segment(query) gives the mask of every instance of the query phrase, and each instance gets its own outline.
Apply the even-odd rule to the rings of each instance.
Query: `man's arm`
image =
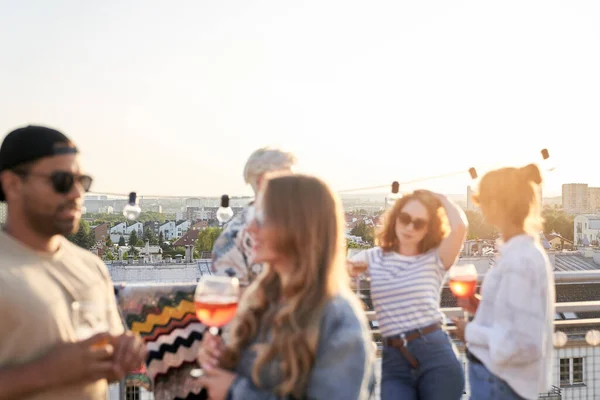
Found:
[[[8,367],[0,369],[0,400],[16,400],[28,395],[71,384],[91,382],[104,378],[114,373],[113,364],[111,360],[113,352],[112,346],[93,346],[109,338],[109,333],[102,333],[93,336],[83,341],[75,343],[60,343],[43,357],[25,364]]]
[[[117,381],[121,379],[134,370],[141,367],[147,358],[147,351],[144,343],[140,336],[128,330],[123,321],[114,291],[114,286],[106,267],[101,261],[99,267],[106,284],[106,303],[111,305],[111,311],[108,316],[109,333],[112,335],[111,343],[114,349],[114,355],[113,359],[115,374],[106,377],[109,383]]]
[[[7,400],[18,399],[36,392],[40,392],[53,386],[51,379],[43,370],[40,361],[35,361],[23,365],[0,369],[0,400]]]

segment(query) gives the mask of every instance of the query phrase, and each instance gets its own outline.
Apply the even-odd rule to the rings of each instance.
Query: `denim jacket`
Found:
[[[334,297],[326,306],[322,317],[320,336],[314,363],[310,372],[304,399],[317,400],[357,400],[368,399],[374,388],[374,364],[375,358],[371,335],[364,312],[357,301],[349,301],[349,297],[355,294],[350,293]],[[262,387],[258,388],[253,382],[251,376],[256,355],[249,345],[242,353],[236,370],[238,374],[228,392],[227,400],[292,400],[290,396],[282,397],[273,393],[273,389],[280,381],[280,371],[276,360],[264,366],[260,374]]]

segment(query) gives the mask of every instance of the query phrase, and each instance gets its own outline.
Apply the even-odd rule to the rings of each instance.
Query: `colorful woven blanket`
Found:
[[[196,358],[204,327],[196,317],[193,301],[195,285],[183,284],[133,284],[131,285],[119,285],[116,289],[118,301],[126,324],[134,332],[139,333],[145,342],[149,353],[145,367],[129,375],[126,381],[128,385],[141,386],[153,391],[156,400],[205,399],[207,394],[190,375],[190,370],[197,367]]]

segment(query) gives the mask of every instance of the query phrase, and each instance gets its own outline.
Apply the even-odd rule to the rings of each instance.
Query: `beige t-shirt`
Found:
[[[72,318],[71,305],[72,301],[93,301],[114,304],[114,311],[107,322],[112,333],[116,335],[124,331],[117,310],[113,287],[106,266],[98,257],[64,239],[58,251],[52,255],[35,252],[0,230],[0,368],[23,364],[39,358],[51,349],[56,343],[77,341]],[[107,380],[101,380],[91,384],[77,384],[32,395],[22,400],[47,400],[52,399],[71,400],[106,400]]]

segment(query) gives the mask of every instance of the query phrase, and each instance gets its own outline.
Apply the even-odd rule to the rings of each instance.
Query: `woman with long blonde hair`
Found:
[[[492,171],[483,176],[477,193],[472,200],[479,205],[486,220],[498,229],[503,243],[495,266],[486,274],[481,290],[481,296],[477,295],[467,300],[460,300],[459,305],[475,315],[473,321],[455,320],[458,337],[467,343],[467,356],[470,361],[469,366],[470,398],[475,400],[500,399],[538,399],[538,393],[550,390],[553,347],[552,341],[555,295],[554,278],[551,264],[540,242],[539,232],[543,229],[540,210],[539,187],[542,181],[540,171],[536,165],[531,164],[522,168],[504,168]]]
[[[372,388],[372,366],[374,359],[370,333],[364,312],[357,298],[351,291],[345,265],[345,247],[344,220],[340,202],[325,183],[315,177],[303,175],[280,175],[269,178],[258,197],[256,215],[248,229],[254,240],[255,262],[265,264],[265,270],[243,294],[237,315],[229,330],[225,345],[219,338],[206,334],[198,358],[205,372],[202,382],[211,399],[338,399],[342,400],[367,399]]]

